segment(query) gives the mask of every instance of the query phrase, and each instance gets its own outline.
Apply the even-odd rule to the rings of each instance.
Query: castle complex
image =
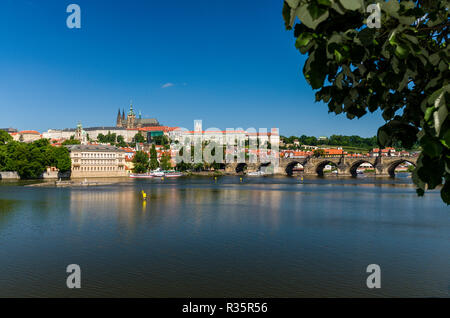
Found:
[[[163,126],[160,124],[156,118],[142,118],[140,111],[138,116],[136,116],[132,103],[126,116],[124,110],[118,111],[115,124],[110,126],[101,126],[82,128],[80,122],[76,129],[71,128],[61,129],[50,129],[41,135],[35,131],[36,137],[33,134],[29,139],[27,135],[17,133],[17,138],[23,135],[27,142],[32,137],[35,138],[46,138],[52,140],[64,140],[73,137],[85,144],[90,140],[97,140],[99,134],[107,135],[109,133],[114,133],[118,136],[122,136],[126,142],[132,142],[135,135],[139,132],[146,134],[149,132],[154,135],[160,133],[162,134],[174,128]]]
[[[143,119],[140,111],[137,119],[134,112],[132,104],[130,104],[130,110],[125,118],[125,110],[120,111],[119,108],[116,121],[116,128],[124,128],[131,129],[149,127],[153,127],[160,126],[159,122],[155,118]]]

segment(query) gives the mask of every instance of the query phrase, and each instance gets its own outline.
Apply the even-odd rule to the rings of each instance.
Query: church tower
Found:
[[[121,114],[120,109],[119,107],[116,123],[116,127],[123,127],[122,115]]]
[[[77,127],[75,133],[75,139],[80,141],[81,144],[87,144],[87,135],[85,131],[84,131],[80,122],[77,125]]]
[[[130,109],[127,116],[127,128],[136,128],[136,116],[133,110],[133,107],[131,102],[130,105]]]

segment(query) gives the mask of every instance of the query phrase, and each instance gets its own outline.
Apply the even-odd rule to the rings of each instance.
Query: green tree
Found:
[[[0,131],[0,145],[4,145],[13,140],[13,139],[10,134],[5,131],[1,130]]]
[[[157,157],[157,152],[154,144],[153,144],[150,151],[150,170],[154,170],[158,168],[159,167],[159,163]]]
[[[444,202],[450,205],[450,123],[449,116],[450,80],[448,39],[449,13],[447,0],[389,0],[373,0],[381,9],[380,28],[369,28],[366,24],[369,16],[362,0],[285,0],[282,12],[287,29],[292,29],[297,16],[300,22],[294,26],[295,45],[299,52],[308,56],[303,68],[303,73],[307,81],[316,92],[316,101],[322,101],[328,104],[329,111],[337,114],[344,113],[351,119],[379,110],[387,123],[378,129],[378,144],[383,147],[390,146],[398,142],[405,148],[411,148],[418,141],[423,148],[412,176],[419,195],[423,195],[426,189],[432,189],[442,184],[441,195]]]
[[[168,137],[164,135],[159,135],[161,136],[156,136],[152,137],[152,142],[156,144],[157,145],[161,145],[165,146],[169,144],[170,142]]]
[[[164,151],[161,157],[160,161],[160,165],[162,170],[169,170],[172,168],[171,163],[171,158],[170,154],[166,151]]]
[[[122,147],[127,147],[127,143],[125,141],[123,136],[122,135],[118,135],[120,136],[117,136],[117,146]]]
[[[74,145],[82,143],[79,140],[75,139],[73,135],[70,137],[71,138],[66,140],[61,144],[64,145]]]
[[[134,136],[134,142],[139,143],[144,143],[146,140],[144,136],[139,132]]]
[[[71,161],[70,154],[67,148],[65,147],[51,147],[53,154],[53,160],[54,160],[51,164],[51,165],[56,167],[61,172],[65,172],[70,170],[71,168]]]
[[[98,134],[97,139],[97,141],[101,143],[105,143],[113,145],[116,143],[116,133],[111,133],[109,130],[107,135],[103,135],[102,133]]]
[[[106,143],[106,139],[105,135],[104,135],[101,133],[100,132],[97,136],[97,141],[101,143]]]
[[[12,141],[5,145],[0,145],[0,170],[7,171],[17,171],[21,178],[25,179],[38,178],[40,177],[47,167],[53,166],[58,168],[62,173],[71,169],[71,161],[69,151],[64,147],[55,147],[50,144],[48,139],[41,139],[31,143],[25,143]]]
[[[325,153],[324,149],[322,149],[318,148],[320,149],[315,149],[313,152],[313,156],[316,157],[321,157],[325,155]]]
[[[132,160],[133,164],[134,162],[134,167],[133,172],[138,173],[144,173],[148,171],[149,162],[149,158],[147,153],[143,151],[137,151],[135,154],[135,155]]]
[[[177,163],[176,168],[177,171],[183,171],[192,170],[193,167],[191,163],[186,163],[183,161],[184,162]]]

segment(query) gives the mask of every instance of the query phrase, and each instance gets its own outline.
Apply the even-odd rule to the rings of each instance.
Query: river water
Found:
[[[287,297],[417,297],[450,297],[450,209],[441,202],[438,191],[430,191],[422,198],[417,197],[410,178],[382,179],[369,178],[345,179],[331,177],[301,180],[287,177],[244,178],[230,177],[213,178],[189,177],[173,180],[115,180],[115,184],[93,187],[65,188],[25,187],[23,183],[0,182],[0,297],[16,296],[67,297]],[[81,269],[81,289],[67,289],[66,284],[68,264],[78,264]],[[381,289],[369,289],[366,285],[368,264],[378,264],[381,269]],[[148,192],[147,204],[142,202],[140,190]]]

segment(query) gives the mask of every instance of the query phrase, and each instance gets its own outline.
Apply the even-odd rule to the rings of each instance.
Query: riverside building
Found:
[[[72,145],[67,147],[70,152],[71,162],[72,160],[71,173],[71,177],[74,178],[97,177],[120,177],[127,176],[127,173],[125,159],[125,151],[114,146],[100,145]]]

